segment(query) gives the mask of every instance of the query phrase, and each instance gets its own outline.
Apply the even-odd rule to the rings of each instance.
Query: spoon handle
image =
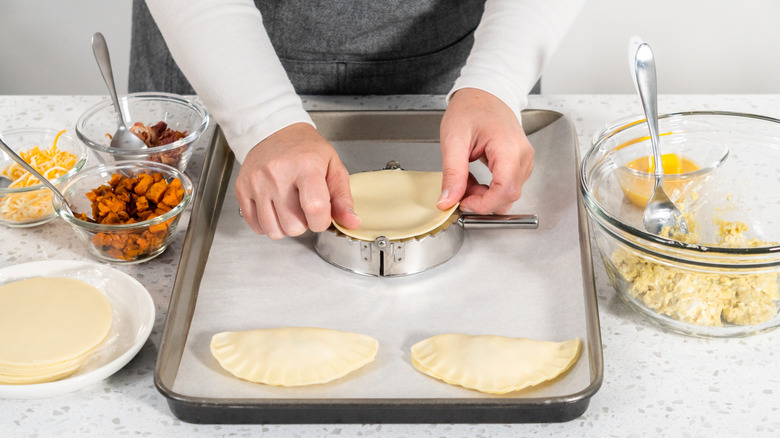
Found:
[[[654,173],[657,185],[663,176],[663,168],[661,158],[659,140],[658,115],[657,110],[657,88],[656,71],[654,57],[651,47],[646,43],[641,43],[637,49],[635,59],[635,73],[640,96],[646,115],[648,128],[649,128],[654,157]]]
[[[61,200],[64,206],[68,207],[68,203],[64,196],[49,180],[42,175],[22,158],[0,138],[0,148],[7,153],[10,157],[31,174],[37,177],[40,182],[48,187],[53,193],[56,196]]]
[[[93,52],[101,73],[106,84],[114,104],[115,110],[122,118],[121,123],[127,123],[123,119],[123,113],[119,106],[119,102],[116,90],[108,47],[104,37],[100,32],[96,32],[92,38],[92,46]]]

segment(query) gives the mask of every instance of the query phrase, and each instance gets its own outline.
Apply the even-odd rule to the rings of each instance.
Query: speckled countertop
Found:
[[[385,436],[389,437],[532,436],[580,437],[633,436],[780,436],[780,332],[776,331],[752,337],[735,339],[698,339],[662,331],[629,309],[614,293],[598,257],[594,257],[605,366],[603,384],[583,416],[565,424],[418,425],[197,425],[181,422],[171,414],[165,398],[154,388],[153,379],[156,356],[185,229],[181,227],[172,246],[155,260],[144,264],[118,268],[139,280],[148,289],[156,304],[157,314],[154,329],[144,348],[128,365],[108,379],[68,395],[40,400],[0,400],[0,435],[18,437],[67,436],[209,436]],[[531,96],[529,107],[560,111],[574,121],[583,153],[606,122],[642,112],[637,98],[630,95],[572,95],[564,96]],[[0,268],[30,261],[52,259],[90,259],[64,222],[57,220],[31,230],[0,228]],[[0,98],[0,129],[36,126],[72,129],[81,112],[103,98],[98,96],[4,96]],[[725,110],[760,114],[780,118],[780,95],[659,96],[660,112],[692,110]],[[307,109],[374,109],[443,108],[442,97],[420,96],[391,96],[366,98],[306,98]],[[199,175],[207,142],[202,140],[186,173],[195,179]]]

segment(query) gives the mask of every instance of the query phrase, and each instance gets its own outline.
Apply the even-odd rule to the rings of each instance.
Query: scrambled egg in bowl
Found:
[[[639,119],[611,124],[594,138],[593,145],[583,157],[580,172],[580,191],[598,249],[610,280],[618,294],[631,308],[666,329],[690,335],[713,337],[730,337],[751,335],[780,327],[779,305],[780,265],[780,189],[780,120],[757,115],[711,111],[694,111],[661,115],[659,119],[664,186],[669,196],[685,214],[691,234],[682,235],[667,231],[659,235],[647,232],[643,225],[643,210],[654,184],[654,168],[646,123]]]
[[[774,317],[778,311],[776,303],[780,298],[777,273],[762,274],[718,273],[699,272],[655,262],[620,247],[612,253],[611,260],[620,276],[629,284],[628,291],[632,296],[642,301],[648,308],[683,322],[699,325],[720,326],[725,322],[741,325],[753,325],[765,322]],[[719,224],[719,241],[710,246],[737,247],[758,247],[771,245],[756,239],[746,239],[743,234],[749,228],[743,222],[723,222]],[[687,243],[698,243],[696,234],[674,235],[668,230],[664,230],[664,236]]]

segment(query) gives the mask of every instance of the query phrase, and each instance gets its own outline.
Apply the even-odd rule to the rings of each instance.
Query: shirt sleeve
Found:
[[[145,0],[175,61],[221,127],[238,161],[242,162],[255,145],[278,130],[298,122],[313,124],[282,67],[263,25],[261,14],[251,0]],[[581,7],[584,0],[488,0],[481,20],[475,34],[475,43],[467,62],[449,95],[462,88],[478,88],[495,95],[509,106],[520,119],[520,112],[527,104],[527,95]]]
[[[550,1],[528,0],[487,0],[482,18],[475,32],[474,46],[460,75],[447,97],[448,102],[454,92],[463,88],[475,88],[491,93],[509,106],[521,121],[520,112],[528,105],[527,95],[539,78],[543,69],[581,10],[585,0],[558,0]]]
[[[242,162],[255,145],[278,130],[295,123],[303,122],[313,124],[282,67],[263,25],[261,14],[251,0],[145,0],[165,40],[174,59],[188,80],[220,125],[238,161]]]

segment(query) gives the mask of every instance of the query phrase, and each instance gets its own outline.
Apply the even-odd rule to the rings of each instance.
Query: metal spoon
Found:
[[[116,91],[108,48],[105,39],[101,33],[97,31],[92,38],[92,47],[94,55],[108,89],[114,105],[117,116],[118,127],[111,140],[109,147],[123,149],[142,149],[147,147],[145,143],[128,129],[125,123],[126,118],[123,113]]]
[[[2,175],[0,175],[0,189],[4,189],[8,188],[13,181],[6,177]]]
[[[654,169],[655,182],[653,194],[645,208],[643,216],[643,223],[646,230],[654,234],[660,234],[664,228],[669,227],[673,230],[684,233],[688,233],[688,227],[681,212],[670,199],[663,189],[663,166],[660,151],[658,127],[657,94],[657,87],[655,63],[653,53],[648,43],[643,43],[638,46],[635,57],[635,72],[638,88],[650,134],[655,164]]]
[[[71,215],[74,215],[65,197],[58,189],[58,188],[42,175],[22,158],[0,138],[0,148],[5,152],[15,161],[34,176],[38,178],[38,180],[49,188],[53,193],[56,196],[60,199],[63,206]]]

